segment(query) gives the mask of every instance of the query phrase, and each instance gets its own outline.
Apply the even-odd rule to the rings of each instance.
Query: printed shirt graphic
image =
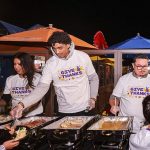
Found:
[[[18,75],[13,75],[7,78],[5,87],[4,92],[4,94],[11,94],[12,98],[12,108],[16,106],[18,103],[18,102],[22,101],[22,99],[26,96],[30,94],[33,89],[32,88],[26,89],[27,79],[23,78],[22,78],[17,74]],[[37,73],[36,72],[34,76],[33,83],[36,87],[40,79],[41,75]],[[41,112],[43,111],[42,104],[39,109],[36,111],[39,111],[39,113],[43,113]],[[37,113],[38,112],[34,113],[37,114]]]
[[[59,80],[74,80],[74,79],[82,77],[84,72],[85,72],[85,70],[83,66],[76,66],[73,68],[63,69],[59,71],[58,72],[58,76]]]
[[[57,97],[58,104],[59,108],[59,112],[69,113],[78,112],[84,110],[85,110],[88,105],[88,101],[90,97],[90,90],[88,78],[88,75],[95,73],[95,70],[89,57],[86,53],[79,51],[75,50],[73,54],[68,60],[60,59],[54,56],[48,60],[44,69],[43,72],[40,82],[48,84],[53,80],[53,83]]]
[[[31,93],[31,89],[27,89],[24,87],[13,87],[11,91],[11,95],[14,97],[23,97]]]
[[[136,99],[135,98],[141,99],[139,98],[142,98],[142,100],[145,96],[150,95],[150,87],[143,87],[131,86],[130,88],[129,86],[128,93],[129,97]]]

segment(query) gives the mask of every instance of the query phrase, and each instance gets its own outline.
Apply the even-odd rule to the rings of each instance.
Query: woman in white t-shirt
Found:
[[[28,53],[21,52],[17,53],[16,53],[13,60],[14,66],[16,73],[17,74],[9,76],[6,80],[5,88],[3,94],[2,99],[4,99],[6,101],[10,99],[11,99],[12,104],[12,108],[13,108],[19,103],[21,103],[22,99],[26,96],[30,94],[32,91],[37,85],[39,81],[41,76],[40,74],[35,72],[34,63],[33,59],[32,58]],[[42,103],[41,101],[32,106],[24,111],[25,114],[23,115],[28,116],[39,114],[40,114],[43,112],[43,108]],[[27,102],[30,103],[30,102],[31,101]]]

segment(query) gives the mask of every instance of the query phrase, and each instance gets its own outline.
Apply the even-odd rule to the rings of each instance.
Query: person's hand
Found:
[[[117,106],[113,105],[110,110],[111,113],[115,115],[120,111],[120,110],[119,106]]]
[[[22,117],[23,110],[23,106],[20,104],[16,105],[10,112],[10,116],[11,114],[12,118],[18,118]]]
[[[16,126],[12,126],[11,128],[10,124],[6,124],[5,126],[5,130],[6,128],[12,136],[15,132],[15,130]]]
[[[19,141],[11,140],[7,140],[9,141],[6,141],[2,144],[5,148],[7,150],[13,149],[15,147],[19,145]]]
[[[91,110],[95,108],[96,99],[92,98],[90,98],[89,103],[88,109]]]

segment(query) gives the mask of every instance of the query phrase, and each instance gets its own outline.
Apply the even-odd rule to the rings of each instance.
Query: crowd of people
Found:
[[[99,83],[98,75],[97,74],[90,58],[86,53],[74,49],[74,44],[69,36],[66,32],[54,32],[52,36],[48,40],[49,49],[53,52],[53,57],[48,59],[44,68],[42,74],[41,78],[38,84],[32,92],[27,96],[23,98],[21,102],[17,104],[11,112],[13,118],[16,114],[16,112],[21,112],[32,105],[39,102],[39,101],[47,92],[49,88],[52,81],[54,86],[57,97],[58,107],[58,116],[71,115],[90,115],[91,111],[95,106],[98,91]],[[85,110],[89,109],[89,111]]]
[[[1,101],[3,103],[8,102],[11,98],[12,108],[10,113],[13,118],[19,118],[23,116],[27,116],[41,114],[43,111],[41,100],[47,92],[49,88],[52,81],[54,86],[57,97],[58,107],[58,116],[73,115],[91,115],[92,111],[95,107],[95,103],[97,98],[99,83],[99,79],[91,60],[89,56],[85,53],[81,51],[75,50],[74,45],[69,35],[65,32],[54,32],[48,41],[49,49],[53,52],[53,57],[48,59],[41,75],[35,72],[33,60],[29,54],[25,53],[17,53],[14,57],[14,67],[16,74],[11,76],[7,78],[6,83]]]
[[[93,115],[93,110],[95,107],[98,93],[99,83],[99,78],[97,74],[90,58],[87,54],[81,51],[76,50],[74,44],[71,39],[69,35],[65,32],[54,32],[48,41],[48,46],[49,50],[53,53],[53,56],[48,59],[44,68],[41,75],[35,71],[34,63],[32,58],[29,54],[22,52],[15,54],[13,61],[16,74],[11,76],[7,78],[3,94],[0,101],[0,105],[6,105],[11,102],[11,109],[10,113],[13,118],[19,118],[23,116],[31,116],[43,113],[42,99],[49,89],[52,82],[53,84],[57,98],[58,106],[58,114],[56,115],[62,116],[71,115],[69,116],[84,115]],[[112,114],[120,116],[133,116],[133,129],[134,135],[131,135],[130,140],[130,149],[133,150],[138,149],[137,147],[143,146],[142,149],[143,150],[149,149],[150,145],[147,138],[149,136],[150,126],[150,118],[149,120],[150,112],[150,90],[150,76],[148,72],[148,63],[149,59],[145,54],[140,54],[135,57],[132,65],[133,67],[133,71],[120,77],[110,97],[109,102],[111,108],[110,110]],[[10,149],[18,145],[19,143],[15,141],[11,140],[6,140],[1,144],[0,150],[4,147]]]

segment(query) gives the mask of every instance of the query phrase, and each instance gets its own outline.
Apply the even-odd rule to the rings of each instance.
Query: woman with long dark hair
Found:
[[[41,76],[40,74],[35,72],[34,65],[34,61],[31,56],[27,53],[23,52],[19,52],[14,55],[13,64],[14,62],[14,69],[16,73],[15,75],[12,75],[7,78],[6,81],[5,87],[2,98],[3,99],[6,101],[11,98],[12,104],[12,108],[13,108],[19,103],[21,103],[22,99],[26,96],[31,93],[31,92],[37,85],[39,81]],[[40,114],[43,112],[43,108],[41,100],[40,102],[29,108],[25,110],[25,115],[28,116],[34,115],[36,114]],[[30,102],[31,101],[27,102],[30,103]]]

